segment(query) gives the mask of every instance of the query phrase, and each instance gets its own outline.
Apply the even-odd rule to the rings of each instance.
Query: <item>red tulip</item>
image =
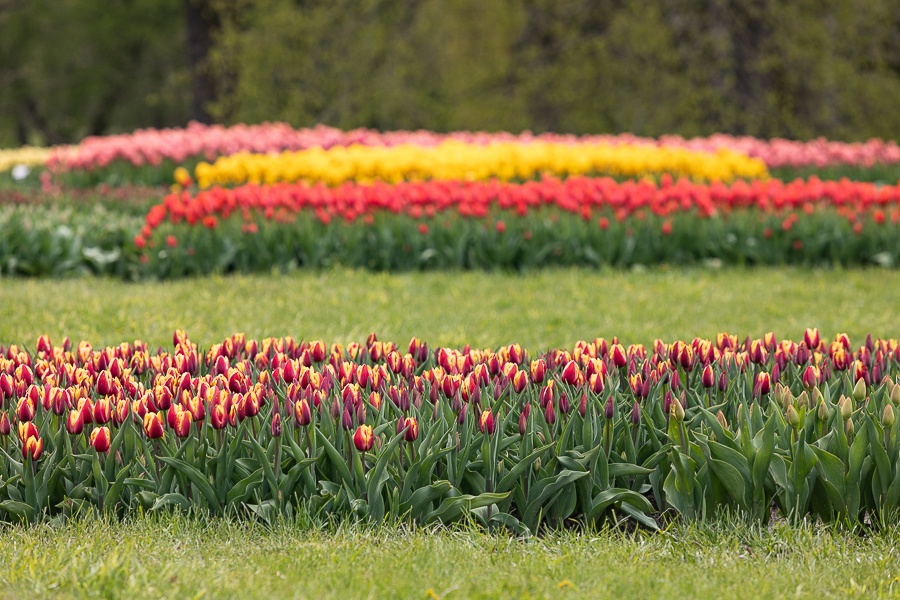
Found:
[[[404,439],[408,442],[412,442],[416,440],[418,436],[418,423],[415,417],[407,417],[403,422],[403,427],[405,431]]]
[[[479,421],[479,428],[482,433],[492,436],[496,428],[496,424],[491,410],[487,408],[481,415]]]
[[[81,411],[73,410],[69,412],[66,423],[67,432],[72,435],[78,435],[82,433],[84,428],[84,423]]]
[[[373,428],[368,425],[364,424],[359,426],[353,436],[354,443],[358,451],[365,452],[371,450],[374,442],[374,437]]]
[[[164,431],[162,417],[161,413],[151,413],[149,412],[144,416],[143,427],[145,434],[148,439],[158,439],[164,437]]]
[[[91,432],[90,439],[91,444],[95,451],[99,453],[104,453],[108,451],[110,447],[110,431],[108,427],[104,426],[95,429]]]
[[[30,457],[33,462],[37,461],[42,454],[44,445],[41,437],[35,435],[28,438],[23,445],[23,457],[27,459]]]

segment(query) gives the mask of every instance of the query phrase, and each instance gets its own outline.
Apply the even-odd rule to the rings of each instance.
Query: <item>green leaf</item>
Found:
[[[478,495],[465,495],[447,498],[440,504],[438,508],[428,514],[425,518],[425,523],[428,524],[438,520],[444,523],[452,522],[458,519],[467,512],[480,507],[490,506],[503,500],[508,496],[508,493],[485,493]]]
[[[228,492],[226,498],[226,506],[232,507],[245,501],[262,483],[264,479],[264,474],[261,466],[249,476],[236,483]]]
[[[173,467],[188,478],[200,491],[205,498],[210,509],[217,514],[221,514],[221,507],[218,502],[218,498],[213,488],[205,476],[194,467],[179,459],[159,456],[159,459],[166,464]]]
[[[399,514],[404,515],[409,514],[410,518],[417,519],[431,503],[439,498],[449,491],[452,487],[449,481],[441,480],[427,486],[420,488],[411,494],[410,499],[400,505]]]

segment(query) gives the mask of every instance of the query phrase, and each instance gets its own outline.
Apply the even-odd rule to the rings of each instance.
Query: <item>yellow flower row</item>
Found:
[[[29,166],[27,167],[44,165],[51,154],[51,150],[48,148],[26,146],[14,149],[0,149],[0,172],[8,171],[18,165]]]
[[[666,173],[707,181],[728,181],[738,178],[765,178],[769,175],[763,161],[732,151],[723,149],[713,153],[666,147],[617,145],[589,143],[573,144],[547,143],[502,143],[478,145],[449,141],[433,147],[402,145],[391,147],[350,146],[329,149],[315,148],[271,154],[252,154],[244,152],[217,159],[213,164],[199,163],[194,171],[199,187],[234,184],[309,181],[337,185],[347,181],[366,182],[377,180],[392,182],[415,180],[481,180],[495,178],[500,180],[531,179],[541,174],[566,175],[598,174],[629,177]]]

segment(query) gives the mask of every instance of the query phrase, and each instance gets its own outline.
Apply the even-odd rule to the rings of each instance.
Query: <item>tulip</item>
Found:
[[[11,431],[11,427],[10,423],[9,418],[6,412],[0,412],[0,435],[4,436],[8,436]]]
[[[69,434],[74,435],[78,435],[82,433],[84,428],[84,423],[81,411],[73,410],[69,412],[66,423],[66,429]]]
[[[544,416],[546,421],[548,425],[553,426],[556,420],[556,416],[553,402],[552,400],[546,403]]]
[[[530,411],[530,404],[526,404],[521,412],[518,424],[519,432],[521,436],[525,435],[527,428],[527,422],[529,417]]]
[[[479,430],[484,433],[490,436],[495,432],[496,424],[491,409],[486,409],[481,415],[479,422]]]
[[[846,421],[850,419],[852,415],[853,409],[852,400],[845,396],[841,396],[839,403],[840,412],[842,419]]]
[[[34,405],[29,398],[25,397],[19,400],[16,412],[17,419],[21,422],[29,422],[34,419],[36,410]]]
[[[614,401],[612,395],[610,395],[607,400],[604,411],[604,416],[606,420],[611,420],[614,415]]]
[[[110,421],[112,412],[112,406],[110,401],[110,397],[99,398],[94,405],[92,413],[94,422],[101,425],[104,425]]]
[[[609,351],[613,364],[618,368],[622,368],[626,366],[627,360],[625,352],[623,347],[619,344],[614,344]]]
[[[728,423],[723,412],[719,409],[716,416],[717,420],[723,429],[728,430]]]
[[[311,421],[311,411],[308,403],[306,399],[301,399],[295,403],[295,407],[294,414],[297,425],[302,426],[308,425]]]
[[[175,423],[174,430],[177,437],[182,438],[187,438],[190,433],[190,430],[192,422],[192,417],[190,411],[182,411],[177,413]]]
[[[215,430],[220,430],[225,428],[228,423],[228,416],[224,404],[217,404],[213,406],[210,414],[211,418],[211,424]]]
[[[282,436],[282,421],[280,413],[275,412],[272,418],[271,426],[270,431],[272,436],[277,438]]]
[[[416,440],[418,436],[418,424],[417,420],[413,417],[407,417],[403,422],[403,427],[405,431],[404,439],[408,442],[412,442]]]
[[[90,442],[95,451],[99,453],[104,453],[108,451],[110,447],[110,431],[108,427],[103,426],[95,429],[91,433],[90,438]]]
[[[631,413],[631,420],[633,425],[637,425],[640,423],[641,415],[640,406],[638,402],[639,401],[635,401]]]
[[[513,378],[512,383],[513,388],[517,394],[521,393],[526,387],[528,383],[528,377],[524,371],[518,371]]]
[[[143,427],[145,434],[148,439],[158,439],[164,437],[164,431],[162,417],[161,413],[153,413],[149,412],[144,416]]]
[[[866,389],[866,383],[863,378],[857,380],[855,385],[852,391],[851,396],[856,402],[862,402],[866,397],[867,390]]]
[[[798,412],[795,407],[792,405],[787,408],[786,418],[787,422],[795,429],[799,426],[801,420]]]
[[[37,427],[31,422],[23,422],[18,425],[18,429],[19,437],[23,444],[31,437],[35,437],[39,435]]]
[[[542,384],[545,378],[546,364],[544,360],[539,359],[531,362],[530,366],[531,378],[532,383],[537,384]]]
[[[704,388],[709,389],[715,386],[716,382],[715,379],[715,375],[712,366],[708,364],[704,368],[701,375],[701,383]]]
[[[353,436],[354,445],[359,452],[369,452],[373,446],[374,438],[373,428],[369,425],[363,424],[357,428]]]
[[[198,396],[193,396],[188,399],[187,408],[191,413],[193,422],[201,423],[205,419],[206,413],[205,404],[202,398]]]
[[[807,328],[804,333],[804,341],[809,349],[815,351],[819,346],[820,341],[820,337],[818,329],[816,328],[811,329]]]
[[[34,463],[38,460],[42,454],[44,445],[41,437],[35,435],[28,438],[23,445],[23,457],[26,459],[30,458]]]
[[[574,360],[570,360],[564,367],[561,374],[561,378],[565,384],[574,385],[578,383],[581,372]]]
[[[676,422],[680,422],[684,420],[685,416],[685,412],[683,407],[681,403],[677,397],[673,397],[670,408],[670,415]]]
[[[885,429],[889,429],[894,425],[895,421],[895,414],[893,408],[891,404],[886,404],[882,416],[882,423]]]

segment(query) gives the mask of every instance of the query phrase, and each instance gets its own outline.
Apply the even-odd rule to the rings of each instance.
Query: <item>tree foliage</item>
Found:
[[[0,141],[68,141],[83,135],[155,125],[179,125],[197,115],[224,122],[286,121],[301,127],[321,122],[340,127],[519,130],[697,135],[724,132],[769,137],[859,139],[870,137],[900,138],[900,112],[893,107],[900,94],[900,7],[895,0],[621,0],[599,3],[588,0],[319,0],[166,0],[96,3],[80,0],[0,0]]]

